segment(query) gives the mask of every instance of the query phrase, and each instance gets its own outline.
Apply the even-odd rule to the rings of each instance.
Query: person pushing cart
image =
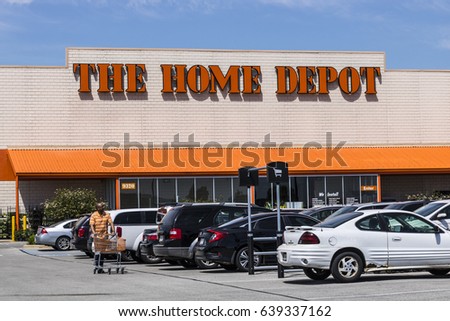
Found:
[[[91,215],[90,222],[91,232],[93,236],[94,240],[94,249],[96,246],[96,239],[100,244],[100,240],[101,241],[107,242],[110,235],[115,235],[115,231],[113,222],[110,214],[105,211],[105,203],[96,203],[96,211]],[[97,249],[95,249],[94,262],[95,267],[98,268],[97,273],[104,273],[103,268],[104,259],[102,256],[100,250],[97,245]],[[108,232],[110,228],[111,233]]]

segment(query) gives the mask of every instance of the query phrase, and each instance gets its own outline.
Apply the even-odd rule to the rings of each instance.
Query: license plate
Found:
[[[199,241],[199,245],[204,246],[206,244],[206,240],[204,239],[200,239]]]
[[[164,240],[164,236],[162,235],[160,236],[159,237],[159,242],[163,242]]]

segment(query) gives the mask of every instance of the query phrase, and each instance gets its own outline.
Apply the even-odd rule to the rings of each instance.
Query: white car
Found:
[[[106,211],[111,215],[116,231],[116,233],[126,240],[126,255],[125,259],[139,259],[137,252],[139,251],[139,245],[142,239],[142,234],[145,229],[152,228],[157,228],[156,221],[156,215],[158,208],[135,208],[133,209],[126,209]]]
[[[358,280],[363,272],[425,270],[435,275],[446,275],[450,270],[450,232],[417,214],[405,211],[381,209],[347,213],[325,221],[311,227],[286,227],[284,234],[284,244],[278,247],[277,254],[278,261],[282,266],[303,268],[305,275],[314,280],[325,280],[331,273],[338,282],[350,282]]]
[[[434,201],[423,206],[415,210],[414,212],[435,222],[443,226],[449,230],[450,218],[450,200],[440,200],[438,201]]]

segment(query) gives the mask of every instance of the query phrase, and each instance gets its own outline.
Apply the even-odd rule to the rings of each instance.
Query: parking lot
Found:
[[[0,301],[78,301],[114,300],[123,301],[234,301],[238,300],[261,301],[310,301],[411,301],[446,300],[450,299],[450,277],[436,277],[426,273],[368,274],[363,276],[360,282],[349,284],[336,283],[331,277],[323,281],[313,281],[304,276],[301,270],[287,271],[284,279],[278,279],[276,271],[256,271],[255,275],[226,271],[222,269],[206,270],[193,269],[189,270],[182,267],[165,264],[150,265],[131,263],[126,263],[125,274],[93,274],[92,260],[81,252],[75,250],[62,252],[42,247],[32,247],[19,243],[0,243],[0,284],[1,290]]]

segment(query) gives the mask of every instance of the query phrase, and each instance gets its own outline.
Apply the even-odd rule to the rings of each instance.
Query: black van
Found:
[[[217,203],[213,204],[197,203],[180,205],[179,206],[167,207],[160,209],[157,215],[158,219],[158,244],[153,245],[153,250],[155,255],[171,260],[178,260],[184,267],[192,267],[197,265],[205,268],[201,261],[196,261],[193,255],[193,249],[199,233],[201,229],[208,227],[214,227],[230,221],[234,219],[248,215],[248,209],[247,204],[241,203]],[[271,212],[271,210],[263,207],[252,205],[251,209],[252,213]]]

